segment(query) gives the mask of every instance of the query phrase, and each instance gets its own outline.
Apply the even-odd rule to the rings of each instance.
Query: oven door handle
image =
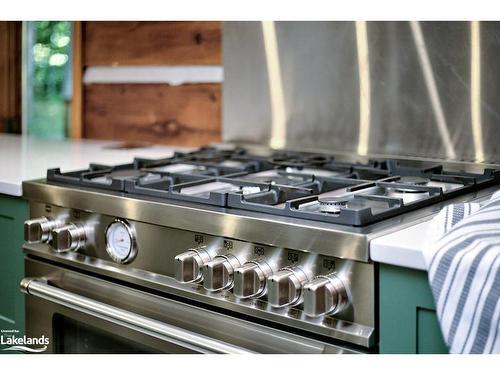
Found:
[[[49,285],[45,279],[31,278],[24,278],[20,284],[21,291],[27,294],[39,297],[44,299],[99,318],[104,319],[151,336],[157,337],[189,349],[204,353],[242,354],[253,353],[252,351],[239,347],[180,328],[121,309],[68,291]]]

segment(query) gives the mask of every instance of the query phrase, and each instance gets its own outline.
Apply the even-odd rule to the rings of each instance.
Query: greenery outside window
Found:
[[[35,21],[27,23],[26,32],[27,61],[26,94],[27,114],[26,130],[28,134],[46,138],[63,139],[69,135],[69,118],[72,88],[71,59],[71,22],[65,21]]]

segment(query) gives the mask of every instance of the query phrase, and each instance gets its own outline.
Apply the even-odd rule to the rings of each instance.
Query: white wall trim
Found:
[[[83,84],[102,83],[159,83],[173,85],[180,85],[188,83],[219,83],[223,82],[224,71],[222,66],[215,65],[209,66],[206,65],[202,66],[152,66],[116,66],[106,67],[102,66],[90,67],[85,70],[83,80]]]

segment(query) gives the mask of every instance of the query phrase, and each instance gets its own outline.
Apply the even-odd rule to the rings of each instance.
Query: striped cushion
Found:
[[[424,256],[443,336],[451,353],[500,353],[500,191],[494,194],[491,199],[481,204],[473,203],[455,204],[445,207],[431,222],[431,226],[424,252]]]

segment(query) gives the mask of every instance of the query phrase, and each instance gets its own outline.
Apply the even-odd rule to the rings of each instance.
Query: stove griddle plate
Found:
[[[133,163],[114,166],[91,164],[88,169],[64,173],[57,169],[50,169],[47,173],[47,181],[72,186],[91,187],[150,197],[179,200],[279,215],[347,225],[362,226],[492,184],[500,179],[500,171],[486,170],[481,174],[444,172],[443,166],[409,161],[401,162],[394,160],[370,161],[365,164],[334,161],[334,156],[280,151],[262,156],[248,154],[244,149],[218,149],[209,147],[186,153],[175,153],[173,157],[161,159],[135,159]]]

